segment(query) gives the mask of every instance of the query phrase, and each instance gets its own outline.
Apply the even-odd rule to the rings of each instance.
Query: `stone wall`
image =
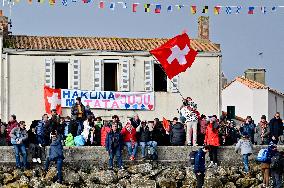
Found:
[[[103,164],[107,164],[108,159],[108,155],[104,147],[89,147],[64,147],[65,158],[65,162],[84,162],[95,163],[103,165]],[[174,163],[187,164],[189,153],[193,150],[197,150],[199,147],[177,146],[158,146],[158,153],[159,157],[158,161],[164,163]],[[240,152],[236,153],[234,150],[234,146],[229,146],[225,147],[220,147],[218,151],[219,161],[223,166],[238,165],[241,161],[241,157]],[[15,162],[13,147],[6,146],[2,146],[0,149],[0,163],[8,163]],[[253,154],[249,159],[254,159],[260,149],[266,146],[255,146],[254,149]],[[124,161],[128,161],[126,155],[126,149],[123,152],[123,157]],[[140,161],[141,159],[141,153],[138,149],[138,155],[137,160]],[[284,146],[279,146],[278,149],[280,150],[284,150]],[[44,150],[48,151],[48,147]],[[42,157],[45,158],[45,156]]]

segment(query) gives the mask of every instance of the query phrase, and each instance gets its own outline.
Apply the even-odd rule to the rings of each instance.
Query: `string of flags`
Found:
[[[134,12],[142,11],[148,13],[152,13],[159,14],[163,12],[173,12],[174,10],[179,11],[183,9],[188,11],[192,14],[208,14],[212,11],[215,15],[224,14],[238,14],[242,13],[249,14],[254,14],[257,12],[263,13],[263,14],[276,12],[280,8],[284,8],[284,6],[251,6],[247,7],[241,6],[225,6],[217,5],[213,7],[206,6],[186,5],[182,4],[170,5],[164,5],[157,3],[154,4],[150,3],[141,4],[143,3],[129,3],[121,1],[117,2],[96,1],[94,0],[47,0],[48,4],[51,6],[61,3],[63,6],[67,6],[73,3],[77,3],[81,2],[85,4],[93,3],[97,5],[99,9],[108,9],[112,11],[116,9],[130,9]],[[46,0],[3,0],[3,6],[8,5],[15,5],[21,1],[26,2],[29,4],[37,3],[44,4]]]

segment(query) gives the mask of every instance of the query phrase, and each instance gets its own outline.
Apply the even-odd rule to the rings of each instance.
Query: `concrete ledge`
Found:
[[[105,164],[108,162],[108,154],[104,147],[97,146],[93,147],[85,146],[83,147],[64,147],[65,161],[69,163],[74,163],[78,162],[79,163],[84,162],[88,163]],[[198,149],[200,147],[180,146],[158,146],[158,154],[159,158],[158,161],[164,163],[172,163],[170,162],[185,164],[188,162],[188,157],[190,152]],[[218,159],[221,164],[225,166],[232,164],[237,164],[241,162],[241,157],[240,152],[235,154],[234,146],[227,146],[225,147],[219,147],[218,152]],[[13,147],[9,146],[0,146],[0,163],[11,163],[15,162],[15,159]],[[268,146],[254,146],[253,154],[250,158],[254,160],[258,152],[262,148],[264,148]],[[128,161],[126,150],[124,148],[123,153],[123,160]],[[138,152],[137,161],[141,160],[141,152],[139,147]],[[48,151],[48,147],[43,148],[44,152],[43,158],[45,158],[46,151]],[[282,151],[284,150],[284,146],[278,146],[278,150]],[[29,154],[29,160],[31,158]]]

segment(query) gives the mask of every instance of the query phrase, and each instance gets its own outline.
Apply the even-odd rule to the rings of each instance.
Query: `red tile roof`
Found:
[[[284,93],[280,92],[265,85],[261,83],[248,79],[244,77],[237,77],[237,78],[225,86],[224,89],[226,88],[234,82],[237,81],[243,84],[252,89],[267,89],[272,92],[279,95],[284,96]]]
[[[144,38],[117,38],[95,37],[66,37],[44,36],[29,36],[17,35],[13,35],[6,39],[5,40],[5,48],[21,49],[32,50],[78,50],[82,49],[86,50],[113,51],[149,51],[165,43],[169,39],[155,38],[150,39]],[[213,43],[209,41],[205,41],[196,39],[191,39],[191,47],[196,50],[202,52],[211,52],[215,53],[220,52],[220,45]]]

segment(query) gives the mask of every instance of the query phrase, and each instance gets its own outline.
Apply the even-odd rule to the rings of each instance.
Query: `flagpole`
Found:
[[[169,79],[173,85],[177,90],[179,94],[182,98],[183,99],[185,99],[176,85],[171,79]],[[157,57],[152,56],[154,59],[154,61],[158,62],[159,65],[165,74],[167,75],[164,69],[156,58]]]

